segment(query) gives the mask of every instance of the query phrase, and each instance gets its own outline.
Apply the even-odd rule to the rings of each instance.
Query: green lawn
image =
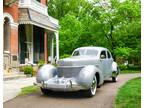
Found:
[[[119,89],[115,102],[115,108],[141,108],[141,78],[137,78],[133,79],[129,81]]]
[[[124,74],[131,73],[141,73],[141,70],[121,70],[120,74]]]
[[[27,95],[32,93],[37,92],[40,90],[39,87],[35,86],[30,86],[22,88],[22,90],[20,94],[18,95]]]

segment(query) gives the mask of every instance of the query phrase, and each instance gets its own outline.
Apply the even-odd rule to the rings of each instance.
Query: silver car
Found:
[[[36,79],[37,83],[36,84],[40,86],[41,90],[44,94],[49,93],[47,92],[51,90],[54,91],[74,91],[83,90],[87,96],[91,97],[95,95],[96,93],[96,89],[102,85],[106,79],[111,78],[113,79],[111,80],[115,82],[117,81],[117,77],[120,71],[119,70],[117,63],[115,62],[114,61],[110,52],[107,48],[99,47],[81,47],[76,49],[75,49],[72,54],[71,57],[62,59],[57,62],[57,67],[54,66],[50,64],[47,64],[41,67],[38,71]]]

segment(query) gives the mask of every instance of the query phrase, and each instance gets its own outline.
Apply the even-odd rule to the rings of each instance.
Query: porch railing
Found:
[[[48,15],[47,11],[48,7],[45,5],[44,5],[41,3],[35,0],[19,0],[19,8],[30,8],[45,15]]]

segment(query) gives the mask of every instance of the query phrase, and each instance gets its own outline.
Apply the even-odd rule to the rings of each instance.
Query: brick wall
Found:
[[[18,23],[18,3],[13,4],[11,7],[9,7],[4,6],[3,9],[4,7],[3,11],[8,13],[11,14],[14,20],[14,22]]]
[[[10,52],[13,54],[18,54],[18,27],[11,26],[10,37]],[[10,7],[4,6],[4,10],[3,8],[5,14],[5,12],[6,12],[10,14],[12,16],[15,23],[18,23],[18,3],[17,2],[15,3],[11,6]]]
[[[18,54],[18,28],[11,26],[11,34],[10,45],[11,53],[14,54]]]
[[[18,67],[19,62],[18,59],[18,26],[11,24],[10,25],[11,29],[10,27],[10,56],[9,63],[11,64],[6,64],[8,68],[13,67],[11,68],[15,67]],[[18,23],[18,11],[19,13],[18,8],[18,4],[16,3],[15,2],[12,6],[8,7],[4,6],[3,9],[4,13],[8,13],[13,17],[14,23]],[[4,62],[6,62],[5,60]]]

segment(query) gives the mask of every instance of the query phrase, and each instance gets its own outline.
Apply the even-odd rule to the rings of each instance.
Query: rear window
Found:
[[[109,58],[111,58],[111,54],[107,51],[108,57]]]

